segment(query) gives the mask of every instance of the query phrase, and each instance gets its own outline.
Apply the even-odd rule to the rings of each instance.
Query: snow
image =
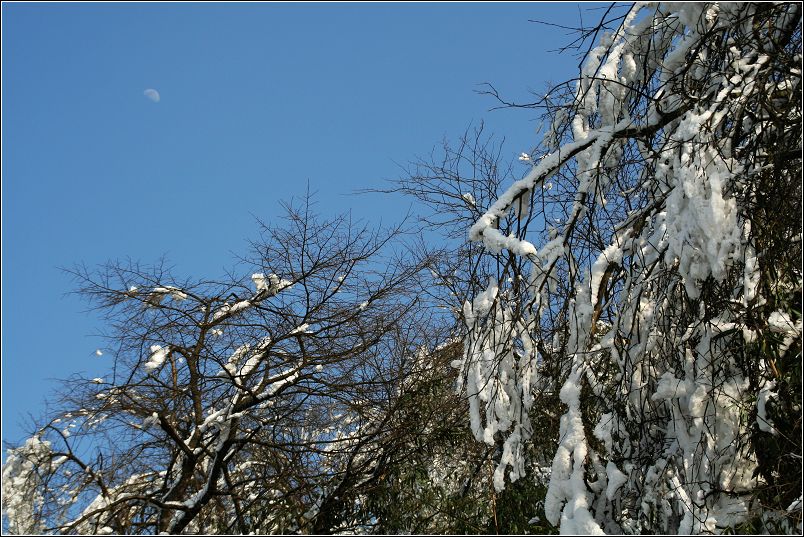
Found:
[[[229,313],[233,315],[250,307],[253,305],[251,301],[247,300],[243,300],[238,302],[231,306]]]
[[[142,427],[148,429],[146,428],[157,426],[159,423],[159,415],[154,411],[151,415],[145,418],[142,423]]]
[[[263,355],[260,353],[252,356],[248,359],[237,375],[243,377],[249,375],[261,362]]]
[[[257,292],[266,292],[268,296],[273,296],[285,289],[292,287],[292,282],[281,278],[277,275],[272,273],[267,276],[263,273],[252,274],[251,278],[255,285]]]
[[[672,371],[666,371],[659,379],[655,392],[652,394],[651,399],[655,401],[662,400],[666,400],[679,399],[687,396],[695,389],[691,382],[676,378]]]
[[[251,344],[246,344],[239,347],[233,352],[224,368],[231,375],[237,374],[237,367],[242,358],[247,355],[251,348]]]
[[[744,271],[743,290],[743,303],[745,307],[755,298],[760,278],[758,263],[758,259],[755,254],[753,247],[749,245],[746,248],[746,255]]]
[[[296,381],[300,374],[299,369],[290,369],[290,370],[282,372],[269,379],[267,387],[260,395],[259,399],[265,399],[273,395],[283,387]],[[289,371],[295,371],[292,373]]]
[[[216,376],[223,378],[231,378],[235,377],[235,384],[239,387],[243,387],[242,383],[261,363],[266,351],[273,341],[269,336],[264,336],[257,345],[245,344],[237,348],[232,354],[225,365],[223,370],[219,371]]]
[[[295,328],[289,332],[289,336],[290,335],[305,333],[310,333],[309,330],[309,326],[311,326],[307,323],[303,323]]]
[[[471,326],[476,316],[483,316],[489,312],[495,301],[498,291],[497,281],[490,277],[486,290],[476,296],[470,305],[468,301],[464,303],[463,310],[464,318],[468,326]]]
[[[629,229],[620,237],[618,237],[616,242],[611,244],[603,251],[595,262],[592,267],[590,280],[591,292],[591,298],[590,302],[593,306],[597,304],[600,290],[601,281],[606,270],[611,264],[619,264],[624,254],[622,247],[622,243],[630,236],[631,230]]]
[[[515,327],[522,337],[525,352],[518,356],[509,348],[501,347],[511,326],[512,312],[500,302],[498,281],[491,277],[486,289],[463,307],[463,316],[471,337],[464,341],[464,351],[462,359],[454,360],[451,365],[459,371],[459,387],[465,381],[469,403],[470,423],[475,439],[494,446],[496,432],[509,432],[503,444],[501,456],[493,475],[494,488],[499,491],[503,489],[506,475],[513,482],[525,475],[524,452],[523,444],[528,441],[532,433],[532,427],[527,417],[527,412],[533,401],[531,391],[534,387],[535,365],[537,358],[534,345],[523,326]],[[489,317],[495,322],[485,322]]]
[[[232,316],[247,309],[254,304],[249,300],[241,300],[232,305],[225,303],[213,314],[212,319],[213,322],[217,321],[224,317]]]
[[[269,289],[269,285],[266,280],[265,274],[261,273],[252,274],[251,278],[255,285],[258,292],[262,291],[266,291]]]
[[[759,393],[757,397],[757,413],[756,422],[760,430],[774,435],[778,434],[771,419],[767,415],[767,405],[769,400],[776,397],[776,395],[773,391],[776,386],[776,381],[766,381]]]
[[[170,292],[170,295],[173,300],[180,301],[187,300],[188,296],[185,292],[180,289],[176,287],[171,286],[167,286],[167,288]]]
[[[628,476],[624,473],[620,471],[614,463],[610,461],[607,464],[606,471],[608,478],[608,482],[605,494],[608,500],[614,500],[617,491],[621,487],[628,481]]]
[[[44,530],[40,520],[36,515],[44,502],[44,498],[42,494],[42,478],[38,470],[41,467],[46,467],[52,452],[51,443],[38,436],[34,436],[27,439],[22,446],[8,450],[6,460],[2,472],[2,506],[8,526],[7,531],[12,534],[43,534]]]
[[[145,300],[146,304],[151,307],[159,306],[165,297],[169,296],[176,301],[182,301],[187,299],[188,295],[180,289],[174,286],[160,286],[154,288]],[[130,290],[129,293],[134,292]]]
[[[787,333],[795,331],[795,324],[792,320],[790,315],[787,313],[778,310],[771,313],[768,319],[768,325],[771,331],[778,333]]]
[[[151,354],[149,360],[143,365],[147,372],[158,368],[162,365],[169,354],[170,350],[170,347],[163,347],[159,345],[154,345],[150,347]]]
[[[593,435],[603,443],[606,449],[606,451],[611,452],[613,448],[614,441],[612,435],[615,426],[614,422],[615,418],[613,413],[609,412],[602,415],[598,423],[593,430]]]
[[[162,301],[168,293],[168,291],[161,287],[157,287],[146,297],[145,301],[148,306],[153,307],[160,305]]]

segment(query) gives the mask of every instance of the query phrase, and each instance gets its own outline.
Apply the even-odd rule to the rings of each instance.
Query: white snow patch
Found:
[[[776,385],[775,379],[770,381],[766,381],[759,393],[757,399],[757,414],[756,421],[761,431],[776,435],[777,431],[774,426],[773,422],[767,415],[767,410],[766,406],[769,400],[778,396],[773,391]]]
[[[291,335],[301,333],[310,333],[309,329],[309,325],[308,323],[304,323],[304,324],[298,326],[288,333]]]
[[[151,353],[150,359],[144,364],[144,368],[148,371],[154,370],[162,365],[167,357],[170,351],[170,347],[163,347],[159,345],[154,345],[150,347]]]

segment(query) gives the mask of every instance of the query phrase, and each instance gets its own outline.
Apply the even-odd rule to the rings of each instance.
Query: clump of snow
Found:
[[[623,486],[628,480],[628,476],[624,473],[620,471],[614,463],[610,461],[607,463],[606,470],[608,481],[606,492],[606,497],[610,500],[615,500],[615,495],[619,488]]]
[[[159,425],[159,417],[157,413],[153,412],[152,414],[144,419],[142,423],[142,428],[146,429],[152,427]]]
[[[269,287],[265,274],[261,273],[252,274],[251,278],[255,285],[257,292],[263,291],[267,291]]]
[[[174,286],[160,286],[154,288],[146,298],[145,301],[148,306],[153,307],[159,306],[165,297],[169,296],[176,301],[182,301],[187,299],[188,295],[180,289]],[[129,291],[130,294],[133,291]]]
[[[224,367],[227,372],[232,376],[237,374],[239,364],[243,357],[245,357],[249,352],[251,348],[251,344],[244,344],[236,349],[229,358],[228,363]]]
[[[266,277],[264,273],[254,273],[251,277],[258,292],[266,292],[268,296],[273,296],[285,289],[292,287],[292,282],[281,278],[277,275],[272,273]]]
[[[307,323],[303,323],[295,328],[289,332],[289,335],[291,335],[303,333],[310,333],[309,328],[310,325]]]
[[[188,296],[185,292],[180,289],[176,287],[170,286],[166,286],[170,293],[170,295],[173,300],[180,301],[187,300]]]
[[[768,318],[768,325],[771,331],[778,333],[785,333],[792,332],[795,328],[795,323],[793,322],[791,317],[788,313],[780,311],[773,311]]]
[[[223,304],[212,316],[212,320],[213,322],[227,316],[232,316],[254,305],[250,300],[243,300],[231,305],[228,302]]]
[[[235,383],[238,387],[242,387],[242,383],[261,363],[266,351],[272,343],[272,339],[267,335],[257,345],[245,344],[239,347],[233,352],[223,370],[217,376],[226,378],[227,377],[235,378]],[[245,362],[242,361],[246,358]]]
[[[493,305],[497,296],[498,288],[496,280],[490,278],[487,288],[481,293],[474,298],[471,304],[468,301],[464,303],[463,309],[463,313],[466,324],[470,327],[474,322],[476,316],[484,316],[489,312]]]
[[[147,372],[159,368],[163,364],[170,352],[170,347],[163,347],[159,345],[154,345],[150,347],[151,354],[149,360],[143,365]]]
[[[239,312],[252,306],[252,302],[248,300],[244,300],[236,303],[232,305],[229,311],[230,314],[234,314]]]
[[[756,421],[761,431],[776,435],[777,431],[772,420],[767,415],[767,405],[769,400],[776,397],[776,395],[773,391],[776,386],[776,382],[772,380],[765,382],[757,397],[757,414]]]

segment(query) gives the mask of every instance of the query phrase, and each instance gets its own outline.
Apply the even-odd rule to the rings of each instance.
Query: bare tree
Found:
[[[395,439],[390,432],[412,353],[426,343],[422,326],[436,328],[418,297],[418,276],[426,262],[410,263],[400,252],[399,227],[382,234],[345,217],[322,221],[312,213],[309,198],[299,206],[288,206],[284,224],[263,227],[262,239],[253,243],[252,276],[218,281],[176,280],[162,264],[152,268],[114,262],[98,271],[75,270],[81,293],[106,315],[110,347],[114,346],[114,368],[106,378],[70,380],[55,414],[39,427],[24,445],[10,451],[3,478],[3,503],[11,532],[107,533],[231,533],[304,531],[329,532],[343,524],[339,509],[356,486],[379,476],[383,453],[393,452]]]

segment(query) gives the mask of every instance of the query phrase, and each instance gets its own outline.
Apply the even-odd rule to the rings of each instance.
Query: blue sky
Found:
[[[308,182],[324,212],[352,211],[356,216],[388,223],[403,218],[410,202],[398,198],[353,195],[356,189],[377,187],[402,174],[398,166],[426,155],[445,137],[455,140],[468,126],[485,120],[487,131],[505,137],[512,157],[536,145],[534,114],[520,110],[489,111],[496,103],[476,93],[480,83],[491,82],[512,99],[528,101],[530,89],[542,91],[547,81],[564,81],[578,69],[576,57],[547,52],[571,41],[564,30],[527,22],[535,18],[572,26],[579,22],[577,4],[129,4],[2,4],[2,438],[13,443],[23,439],[27,415],[39,416],[56,381],[78,371],[90,376],[104,375],[111,362],[94,354],[102,341],[92,336],[103,324],[72,291],[72,279],[59,268],[129,257],[149,264],[165,254],[180,276],[217,278],[247,250],[247,240],[258,236],[254,216],[267,221],[281,213],[279,201],[304,194]],[[582,5],[584,21],[600,16],[592,4]],[[162,99],[155,103],[142,94],[148,87],[158,90]]]

